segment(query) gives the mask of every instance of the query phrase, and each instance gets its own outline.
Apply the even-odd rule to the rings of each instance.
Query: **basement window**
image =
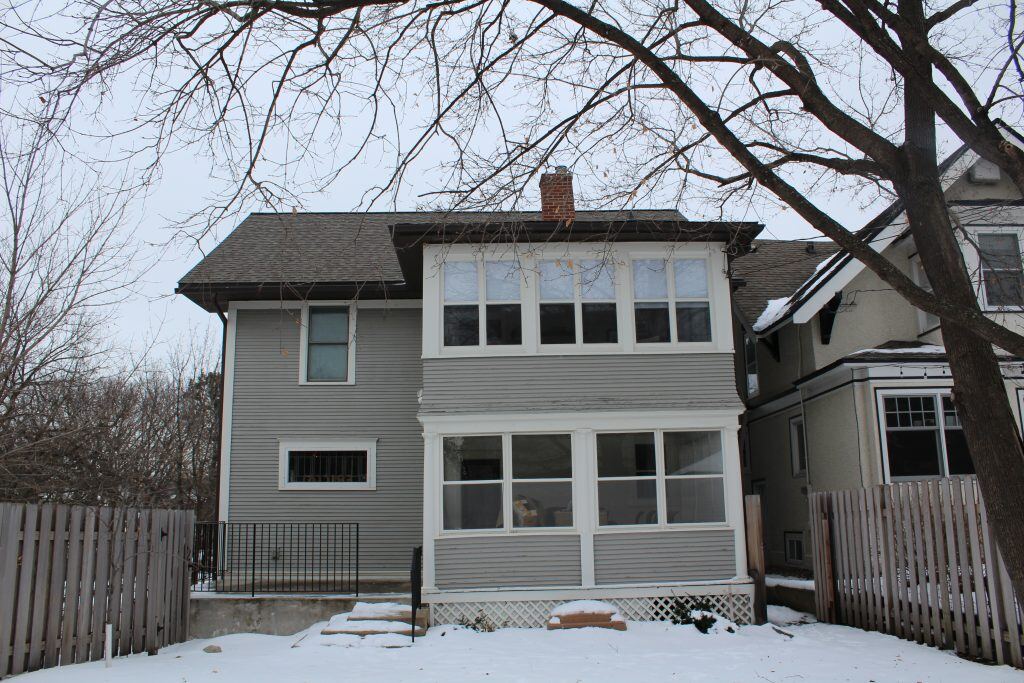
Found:
[[[375,488],[375,470],[376,440],[360,440],[355,441],[305,442],[280,442],[279,485],[280,490],[371,490]]]

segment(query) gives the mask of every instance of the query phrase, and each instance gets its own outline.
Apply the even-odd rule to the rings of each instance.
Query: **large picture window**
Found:
[[[723,454],[721,435],[716,431],[659,431],[634,433],[603,433],[597,435],[597,459],[599,524],[603,526],[711,523],[726,522]]]
[[[670,260],[662,259],[639,259],[632,261],[634,324],[637,343],[708,342],[712,340],[707,260],[702,258],[679,258]]]
[[[881,417],[884,435],[884,447],[890,478],[895,479],[914,479],[975,474],[956,409],[948,394],[936,391],[910,394],[884,394],[880,396]]]
[[[304,381],[312,383],[320,382],[337,383],[344,383],[350,380],[349,358],[350,354],[350,329],[349,308],[345,306],[309,306],[307,313],[305,334],[304,365]]]
[[[443,475],[442,518],[444,530],[487,530],[573,527],[572,490],[572,442],[570,434],[499,434],[482,436],[443,436],[442,441]]]

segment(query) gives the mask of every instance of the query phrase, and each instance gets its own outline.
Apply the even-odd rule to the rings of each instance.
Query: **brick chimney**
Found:
[[[542,219],[549,221],[571,222],[575,216],[574,195],[573,190],[572,175],[565,166],[556,166],[554,173],[545,173],[541,175],[540,184]]]

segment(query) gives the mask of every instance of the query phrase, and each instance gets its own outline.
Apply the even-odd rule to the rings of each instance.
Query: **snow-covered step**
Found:
[[[409,605],[391,602],[372,603],[358,602],[348,614],[348,621],[384,621],[401,622],[407,624],[412,624],[412,611]],[[427,628],[427,618],[426,609],[417,611],[416,622],[419,627]]]
[[[336,635],[354,635],[359,636],[393,634],[411,636],[414,628],[417,636],[423,635],[427,632],[425,627],[418,625],[414,627],[408,621],[369,618],[369,614],[363,613],[362,618],[352,619],[352,613],[346,613],[333,616],[328,623],[321,631],[321,635],[327,636]]]
[[[625,631],[627,627],[625,621],[615,606],[604,602],[592,600],[578,600],[565,603],[554,608],[546,626],[548,630],[588,628],[592,627]]]

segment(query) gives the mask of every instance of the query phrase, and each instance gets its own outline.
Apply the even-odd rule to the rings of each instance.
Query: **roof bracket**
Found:
[[[838,292],[819,312],[819,328],[820,340],[823,345],[827,345],[830,343],[834,324],[836,316],[842,301],[842,292]]]
[[[767,347],[772,357],[776,362],[780,362],[779,332],[776,331],[761,339],[762,343]]]

